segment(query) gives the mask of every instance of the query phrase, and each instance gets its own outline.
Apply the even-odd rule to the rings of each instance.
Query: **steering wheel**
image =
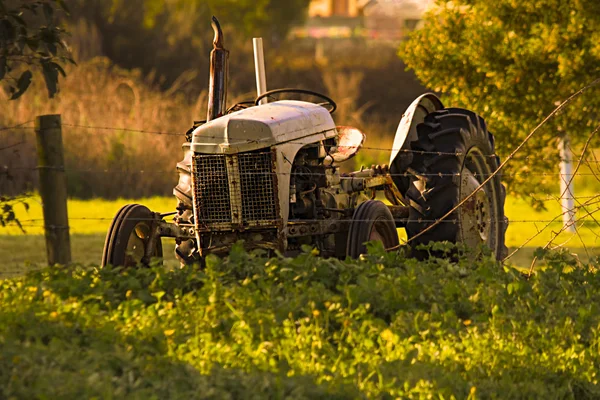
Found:
[[[335,102],[330,98],[320,93],[308,90],[303,89],[283,88],[281,89],[276,89],[268,91],[262,94],[255,99],[254,105],[259,105],[261,100],[267,97],[272,97],[273,94],[288,93],[294,93],[305,94],[320,98],[321,99],[326,101],[322,103],[315,103],[327,109],[331,113],[335,112],[337,106]]]

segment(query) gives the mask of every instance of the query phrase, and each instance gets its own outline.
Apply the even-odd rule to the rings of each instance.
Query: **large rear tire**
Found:
[[[472,248],[484,243],[492,250],[496,258],[500,260],[506,256],[505,235],[508,221],[504,214],[504,207],[506,192],[499,173],[461,207],[436,225],[434,224],[469,195],[499,167],[499,157],[495,155],[494,138],[488,131],[484,119],[468,109],[448,108],[428,114],[424,122],[417,126],[418,140],[411,142],[411,148],[424,153],[415,153],[411,168],[418,172],[406,194],[409,205],[409,218],[406,228],[409,243],[413,246],[439,241],[462,242]]]
[[[399,239],[394,219],[388,207],[380,201],[368,200],[359,205],[355,210],[348,234],[347,249],[347,256],[354,258],[358,258],[361,254],[365,254],[367,251],[365,243],[371,241],[381,241],[386,249],[394,248],[399,245]]]
[[[154,219],[153,213],[146,207],[138,204],[129,204],[120,209],[113,220],[105,241],[102,259],[102,266],[104,267],[108,265],[130,267],[134,267],[139,265],[148,266],[150,261],[145,256],[146,250],[149,244],[152,233],[152,222]],[[163,258],[162,244],[159,236],[155,241],[153,250],[151,252],[151,258]]]

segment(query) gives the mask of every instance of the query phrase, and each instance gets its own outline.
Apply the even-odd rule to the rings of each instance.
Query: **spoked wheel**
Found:
[[[505,233],[508,223],[504,213],[505,189],[501,182],[501,176],[497,173],[482,189],[476,190],[499,167],[499,159],[495,154],[493,135],[488,132],[484,119],[469,110],[449,108],[429,114],[422,123],[417,126],[418,140],[410,144],[413,149],[423,151],[423,155],[416,152],[412,168],[419,172],[410,186],[406,195],[410,203],[409,218],[406,229],[410,245],[426,244],[435,241],[461,242],[472,248],[484,243],[492,250],[498,260],[506,256]],[[477,190],[475,194],[460,207],[444,220],[436,224],[436,222]]]
[[[399,240],[394,219],[388,207],[383,202],[372,200],[368,200],[357,207],[353,216],[348,235],[347,249],[346,254],[352,258],[357,258],[362,254],[367,253],[365,243],[371,241],[381,241],[386,249],[397,247],[399,244]]]
[[[121,208],[113,220],[107,235],[104,248],[102,260],[102,266],[111,265],[115,266],[134,267],[140,265],[148,266],[152,258],[162,258],[163,254],[162,249],[161,237],[155,238],[152,250],[147,250],[150,245],[152,232],[152,223],[155,219],[152,212],[146,207],[138,204],[130,204]],[[150,253],[150,257],[145,256]]]

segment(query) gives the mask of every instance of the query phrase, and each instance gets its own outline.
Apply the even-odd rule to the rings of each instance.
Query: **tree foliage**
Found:
[[[400,55],[424,84],[443,95],[446,103],[470,108],[485,116],[491,131],[496,134],[498,151],[505,156],[565,98],[600,76],[600,2],[593,0],[564,1],[560,0],[457,0],[450,2],[439,0],[426,16],[424,28],[416,32],[401,46]],[[544,189],[551,189],[557,175],[542,176],[539,172],[557,171],[557,138],[568,133],[576,148],[590,133],[592,124],[597,124],[597,108],[600,98],[598,91],[591,90],[572,104],[537,135],[511,165],[505,177],[513,191],[529,193],[533,184],[541,184]]]
[[[162,17],[167,13],[174,14],[179,10],[185,9],[185,5],[199,11],[195,15],[204,19],[212,14],[222,19],[224,24],[235,27],[238,32],[248,37],[260,35],[277,35],[281,37],[286,34],[291,24],[302,21],[310,0],[290,0],[283,2],[275,0],[143,0],[144,14],[144,20],[147,26],[152,27]],[[116,11],[123,2],[122,0],[113,0],[112,13]],[[183,19],[193,17],[194,14],[179,15]]]
[[[195,70],[204,82],[208,72],[208,57],[212,47],[211,17],[216,15],[225,31],[225,45],[237,60],[245,60],[251,49],[248,38],[260,36],[272,43],[281,43],[290,27],[304,18],[309,0],[288,0],[284,2],[274,0],[73,0],[70,5],[74,20],[82,19],[94,25],[98,30],[102,43],[102,53],[119,65],[126,68],[140,68],[146,73],[153,71],[166,78],[166,86],[174,81],[186,71]],[[238,68],[244,69],[242,76],[252,76],[251,68],[232,64],[232,74],[238,75]]]
[[[68,62],[75,63],[70,57],[67,46],[64,40],[66,33],[59,23],[58,13],[69,13],[64,0],[0,0],[0,83],[5,83],[11,100],[21,97],[30,86],[35,76],[39,75],[43,77],[50,99],[59,91],[59,75],[67,76],[61,64]],[[20,222],[16,216],[13,207],[15,203],[21,203],[27,208],[27,203],[20,197],[0,197],[0,228],[10,224],[16,224],[23,230]]]
[[[27,90],[34,78],[34,72],[39,73],[43,76],[50,99],[58,92],[59,75],[66,76],[65,72],[61,64],[74,61],[68,56],[68,51],[64,39],[66,32],[58,23],[57,11],[68,13],[67,7],[63,0],[12,1],[0,0],[0,81],[7,82],[7,88],[11,99],[17,99]]]

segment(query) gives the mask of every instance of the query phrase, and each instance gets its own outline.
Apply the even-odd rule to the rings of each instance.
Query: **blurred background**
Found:
[[[225,47],[230,51],[229,104],[254,98],[256,91],[252,45],[252,37],[264,37],[268,88],[297,87],[326,93],[339,103],[335,118],[338,125],[354,125],[368,133],[367,147],[370,143],[390,147],[396,127],[409,103],[426,90],[398,57],[398,45],[408,33],[418,27],[429,0],[296,0],[284,1],[270,0],[248,1],[216,0],[66,0],[71,15],[63,18],[70,36],[67,40],[78,66],[66,66],[67,78],[61,81],[59,95],[48,101],[43,80],[34,81],[31,88],[18,100],[4,103],[0,126],[8,126],[30,120],[41,114],[60,113],[65,123],[80,127],[63,127],[68,170],[69,194],[77,198],[106,198],[169,195],[177,179],[175,164],[180,159],[182,139],[176,136],[144,135],[124,131],[87,129],[81,126],[122,128],[185,134],[195,120],[205,119],[210,51],[212,47],[211,15],[217,16],[225,30]],[[0,140],[7,143],[23,141],[13,152],[3,152],[2,164],[11,171],[11,179],[0,180],[0,192],[13,195],[36,188],[35,150],[31,135],[0,131]],[[389,151],[364,151],[354,164],[388,163]],[[97,170],[116,170],[113,174],[98,174]]]

